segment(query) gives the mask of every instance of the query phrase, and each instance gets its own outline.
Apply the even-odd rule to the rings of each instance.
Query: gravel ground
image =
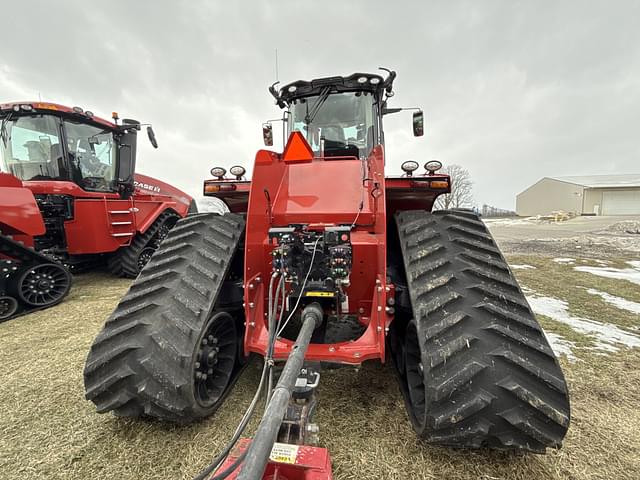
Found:
[[[487,224],[505,254],[519,255],[564,256],[578,255],[584,257],[615,259],[621,256],[627,256],[640,253],[640,235],[633,233],[635,228],[640,222],[636,217],[580,217],[557,223],[531,221],[524,219],[490,219]]]

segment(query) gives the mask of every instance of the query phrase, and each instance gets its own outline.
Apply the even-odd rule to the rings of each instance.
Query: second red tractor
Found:
[[[177,220],[195,211],[195,204],[189,195],[161,181],[135,173],[137,138],[141,125],[134,120],[107,121],[77,107],[71,108],[56,104],[39,102],[0,103],[0,322],[16,315],[56,304],[64,298],[71,284],[71,271],[81,271],[106,261],[111,271],[120,276],[135,277]],[[153,131],[149,126],[148,133],[151,141],[157,146]]]

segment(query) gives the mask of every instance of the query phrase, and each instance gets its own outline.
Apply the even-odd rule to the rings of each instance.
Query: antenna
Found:
[[[42,93],[38,92],[38,97],[40,102],[42,102],[41,94]]]
[[[276,47],[275,52],[275,67],[276,81],[279,81],[278,62],[278,50]]]

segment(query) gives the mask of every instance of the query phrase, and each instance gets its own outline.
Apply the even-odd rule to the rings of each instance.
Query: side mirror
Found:
[[[424,115],[422,109],[413,113],[413,132],[414,136],[424,136]]]
[[[154,131],[151,126],[147,126],[147,134],[150,142],[155,149],[157,149],[158,145]]]
[[[262,126],[264,146],[272,146],[273,144],[273,129],[272,124],[268,123],[266,123]]]

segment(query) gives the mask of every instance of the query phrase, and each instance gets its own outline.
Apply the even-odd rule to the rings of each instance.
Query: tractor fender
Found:
[[[141,202],[135,204],[135,208],[139,210],[135,212],[136,218],[136,232],[139,234],[144,234],[164,212],[176,214],[182,218],[187,215],[182,215],[177,211],[175,202],[161,202],[157,203],[149,202]]]
[[[137,172],[134,177],[134,183],[135,189],[133,198],[135,202],[136,198],[147,200],[153,197],[153,200],[169,203],[175,203],[172,207],[181,217],[186,216],[192,203],[193,198],[185,192],[169,184],[157,179]]]
[[[6,173],[0,173],[0,204],[2,207],[0,210],[0,229],[6,234],[13,234],[27,237],[31,237],[44,234],[46,230],[40,211],[34,196],[30,189],[24,187],[22,182],[14,176]],[[20,238],[20,240],[29,242],[30,238]]]

